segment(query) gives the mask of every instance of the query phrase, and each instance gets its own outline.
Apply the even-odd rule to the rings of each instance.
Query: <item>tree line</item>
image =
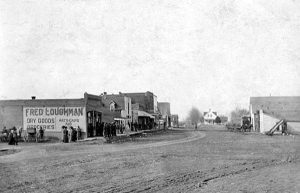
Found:
[[[197,108],[196,107],[192,107],[192,108],[189,112],[186,121],[190,122],[192,125],[196,126],[200,123],[203,123],[204,121],[204,116],[202,112]],[[242,116],[250,114],[248,113],[250,112],[246,109],[242,108],[237,108],[232,111],[231,110],[230,117],[231,117],[230,122],[231,123],[237,124],[240,123],[241,119]],[[215,123],[219,124],[228,122],[228,117],[227,117],[223,115],[216,116]]]

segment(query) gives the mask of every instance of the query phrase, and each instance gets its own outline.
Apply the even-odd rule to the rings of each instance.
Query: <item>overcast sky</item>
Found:
[[[109,93],[128,92],[144,92],[148,90],[157,95],[159,101],[170,101],[172,113],[178,113],[181,118],[185,117],[192,106],[196,106],[203,112],[210,108],[222,114],[226,114],[236,107],[248,108],[250,96],[273,96],[300,95],[300,0],[239,0],[235,1],[211,0],[99,0],[0,0],[0,99],[30,98],[33,94],[39,98],[82,98],[84,92],[99,94],[105,91]]]

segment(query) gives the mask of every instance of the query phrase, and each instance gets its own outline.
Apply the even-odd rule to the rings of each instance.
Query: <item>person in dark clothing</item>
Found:
[[[8,145],[14,145],[13,131],[11,130],[8,134]]]
[[[13,145],[18,145],[18,137],[17,130],[14,126],[12,131],[13,133]]]
[[[116,136],[116,124],[114,123],[112,124],[113,136]]]
[[[104,124],[105,123],[101,122],[100,127],[100,136],[103,136]]]
[[[110,134],[111,137],[114,136],[114,126],[111,122],[110,127],[110,133],[111,135]]]
[[[105,123],[104,128],[104,136],[107,137],[108,137],[108,125],[109,124]]]
[[[112,127],[111,123],[108,123],[108,137],[112,137]]]
[[[103,127],[104,133],[103,132],[105,138],[106,136],[107,138],[107,128],[106,123],[103,123]]]
[[[100,136],[100,123],[98,122],[96,122],[96,136]]]
[[[75,128],[73,128],[73,141],[75,142],[77,137],[75,136],[77,136],[77,132]]]
[[[282,125],[282,135],[287,135],[288,134],[287,131],[287,123],[285,120],[284,123]]]
[[[63,134],[63,141],[64,143],[68,143],[68,132],[67,127],[64,127]]]
[[[134,130],[136,133],[138,129],[138,125],[136,121],[134,124]]]
[[[87,133],[88,138],[89,137],[93,137],[93,125],[90,123],[88,126]]]
[[[110,138],[112,135],[111,128],[111,124],[109,122],[107,126],[108,137]]]
[[[39,131],[40,139],[43,140],[44,136],[44,131],[42,127],[40,125]]]
[[[124,133],[123,126],[122,124],[119,124],[119,129],[121,134],[123,134]]]
[[[78,125],[76,133],[77,139],[78,140],[82,139],[81,138],[81,129]]]
[[[76,136],[74,128],[71,126],[70,129],[70,137],[69,141],[71,142],[75,141],[75,136]]]
[[[112,131],[111,135],[114,136],[115,136],[115,126],[113,122],[111,125],[111,133]]]
[[[75,142],[77,138],[77,130],[76,129],[72,127],[73,133],[72,137],[72,141],[74,141]]]
[[[62,126],[61,131],[61,141],[64,142],[64,126]]]

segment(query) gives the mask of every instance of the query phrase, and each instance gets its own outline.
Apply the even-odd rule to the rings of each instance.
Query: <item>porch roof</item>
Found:
[[[153,119],[156,118],[152,115],[144,111],[138,110],[134,110],[132,111],[137,112],[138,117],[148,117]]]

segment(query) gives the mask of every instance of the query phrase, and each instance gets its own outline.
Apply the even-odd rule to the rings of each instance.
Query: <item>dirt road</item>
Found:
[[[115,144],[81,144],[55,144],[24,147],[19,153],[8,155],[0,156],[0,184],[1,192],[299,192],[300,170],[300,136],[276,136],[272,137],[256,134],[244,134],[228,132],[223,127],[205,127],[197,131],[170,131],[157,135],[152,135],[145,138],[138,138],[131,142]]]

